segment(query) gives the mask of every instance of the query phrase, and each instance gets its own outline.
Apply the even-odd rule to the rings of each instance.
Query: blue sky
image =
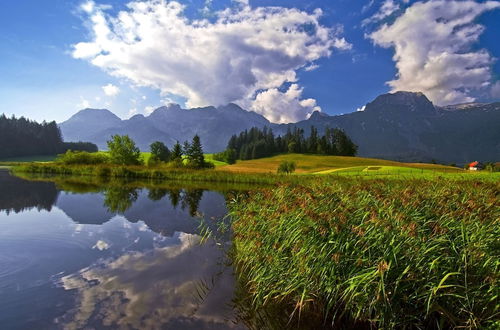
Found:
[[[187,106],[217,105],[233,101],[276,122],[288,122],[306,118],[311,112],[318,109],[331,115],[355,111],[380,94],[399,89],[414,90],[422,89],[437,104],[500,100],[500,41],[500,1],[456,1],[434,0],[423,2],[403,0],[322,0],[310,1],[282,0],[218,1],[194,0],[176,1],[182,6],[163,11],[173,1],[149,2],[148,15],[138,7],[126,7],[127,1],[111,1],[26,0],[22,1],[3,1],[0,8],[0,112],[42,120],[63,121],[83,107],[108,108],[124,119],[135,114],[146,114],[156,107],[172,102]],[[128,26],[125,20],[115,23],[120,12],[139,17],[134,24],[134,41],[143,43],[132,47],[127,36],[116,31]],[[112,36],[99,35],[99,17],[111,28]],[[195,27],[192,21],[206,19],[202,27]],[[229,7],[231,11],[220,14]],[[177,19],[170,19],[173,12]]]

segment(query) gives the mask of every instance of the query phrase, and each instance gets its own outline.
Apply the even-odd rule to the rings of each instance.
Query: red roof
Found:
[[[467,166],[470,167],[475,167],[480,163],[477,161],[475,161],[471,163]]]

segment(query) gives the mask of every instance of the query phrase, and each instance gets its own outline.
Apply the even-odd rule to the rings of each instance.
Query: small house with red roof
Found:
[[[475,161],[469,164],[468,165],[468,169],[473,171],[482,170],[484,168],[483,164],[479,163],[481,162]]]

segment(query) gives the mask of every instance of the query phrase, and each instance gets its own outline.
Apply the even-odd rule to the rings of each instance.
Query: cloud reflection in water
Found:
[[[212,243],[200,245],[201,236],[177,232],[178,244],[153,249],[147,252],[128,252],[114,260],[101,262],[71,275],[61,278],[62,287],[66,290],[76,290],[76,307],[57,320],[64,328],[73,329],[97,326],[107,326],[123,329],[162,329],[166,328],[187,329],[218,329],[239,327],[232,322],[231,299],[233,295],[234,281],[229,270],[221,263],[224,253]]]

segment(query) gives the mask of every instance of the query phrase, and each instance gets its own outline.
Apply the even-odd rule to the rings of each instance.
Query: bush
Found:
[[[282,161],[278,168],[277,173],[282,174],[289,174],[294,172],[296,168],[296,166],[295,162],[289,161]]]
[[[69,150],[77,151],[96,152],[98,151],[98,147],[94,143],[86,142],[63,142],[63,152],[65,152]]]
[[[151,155],[150,160],[152,157],[155,161],[160,162],[158,161],[164,162],[168,162],[170,158],[170,151],[166,146],[165,144],[159,141],[155,141],[157,142],[153,142],[150,146]]]
[[[146,165],[149,167],[154,167],[160,164],[160,162],[156,157],[150,156],[146,163]]]
[[[57,156],[56,162],[62,163],[68,165],[79,164],[94,165],[99,164],[103,164],[109,162],[109,158],[106,154],[98,153],[91,153],[83,151],[75,151],[69,150],[65,153]]]
[[[494,163],[487,163],[485,166],[485,170],[489,171],[490,172],[496,172],[500,171],[500,167],[498,166]]]
[[[167,163],[167,167],[172,168],[183,168],[184,166],[183,160],[178,158],[176,158],[171,161]]]
[[[204,168],[207,169],[213,169],[215,168],[215,164],[214,164],[210,162],[205,162],[204,164]]]

